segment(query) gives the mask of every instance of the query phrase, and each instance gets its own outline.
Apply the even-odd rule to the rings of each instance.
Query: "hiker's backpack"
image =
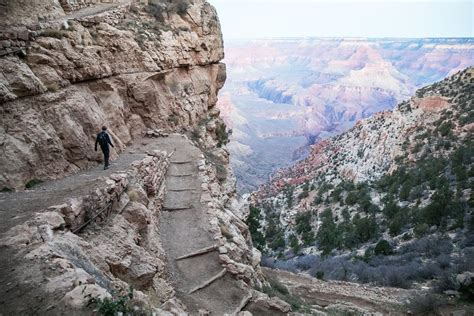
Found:
[[[107,136],[105,132],[101,132],[100,134],[99,132],[97,139],[101,147],[103,147],[107,146]]]

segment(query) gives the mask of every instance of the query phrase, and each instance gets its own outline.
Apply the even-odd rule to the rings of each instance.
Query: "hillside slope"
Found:
[[[323,278],[347,280],[399,287],[409,287],[424,284],[442,290],[457,290],[460,286],[455,277],[473,269],[474,244],[473,187],[474,182],[473,145],[474,110],[473,105],[474,81],[474,68],[471,67],[432,85],[418,90],[415,97],[401,103],[392,111],[385,111],[359,122],[349,131],[313,146],[308,158],[275,174],[269,182],[253,194],[254,203],[248,221],[254,242],[269,258],[265,264],[292,270],[303,270]]]

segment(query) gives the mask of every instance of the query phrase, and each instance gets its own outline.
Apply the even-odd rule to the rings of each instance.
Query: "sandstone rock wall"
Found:
[[[118,153],[148,128],[157,128],[177,130],[191,126],[201,120],[216,103],[218,91],[225,81],[225,66],[219,62],[223,57],[222,38],[215,10],[206,2],[195,1],[189,7],[186,15],[168,12],[157,18],[148,12],[147,5],[124,5],[112,10],[66,21],[55,19],[41,23],[36,31],[26,28],[25,34],[29,34],[26,56],[9,55],[1,57],[0,94],[0,137],[2,141],[0,188],[21,189],[27,181],[36,178],[43,179],[59,177],[96,164],[100,156],[93,152],[94,137],[101,125],[108,125]]]

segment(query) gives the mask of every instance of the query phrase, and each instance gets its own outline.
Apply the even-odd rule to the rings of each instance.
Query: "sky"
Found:
[[[224,39],[233,39],[289,37],[399,37],[412,38],[435,37],[474,37],[474,0],[208,0],[217,9],[222,28]]]

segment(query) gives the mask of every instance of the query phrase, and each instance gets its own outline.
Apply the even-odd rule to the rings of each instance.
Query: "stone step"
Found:
[[[203,248],[202,248],[187,254],[179,257],[175,259],[177,261],[201,255],[217,250],[219,247],[220,246],[216,244],[211,246]]]
[[[171,164],[179,165],[186,164],[192,164],[196,161],[187,159],[179,160],[181,159],[178,159],[170,161]]]
[[[169,190],[173,191],[174,190],[183,190],[187,188],[191,189],[195,189],[199,187],[201,183],[198,183],[198,181],[195,176],[191,176],[187,177],[168,177],[166,180],[166,186]]]
[[[169,167],[168,172],[168,176],[188,176],[192,175],[197,174],[197,168],[195,165],[191,164],[171,164]]]
[[[191,294],[185,294],[189,297],[188,301],[199,304],[200,308],[211,310],[213,311],[212,315],[222,315],[226,314],[231,315],[235,315],[235,311],[240,310],[238,311],[245,310],[246,306],[241,307],[244,303],[248,304],[247,297],[248,299],[248,289],[243,289],[238,286],[238,281],[233,278],[229,273],[223,273],[223,275],[215,275],[216,279],[195,291]],[[273,314],[265,313],[261,315],[271,315]],[[260,315],[262,314],[254,313],[254,315]],[[245,301],[241,299],[245,297]]]
[[[188,293],[191,294],[195,292],[208,286],[218,279],[222,278],[226,273],[228,271],[224,268],[218,273],[212,277],[204,281],[204,282],[190,290]]]
[[[190,205],[183,205],[181,206],[170,206],[168,207],[164,206],[163,209],[165,211],[171,211],[169,212],[176,211],[185,211],[190,210],[190,211],[194,209],[194,207]]]

